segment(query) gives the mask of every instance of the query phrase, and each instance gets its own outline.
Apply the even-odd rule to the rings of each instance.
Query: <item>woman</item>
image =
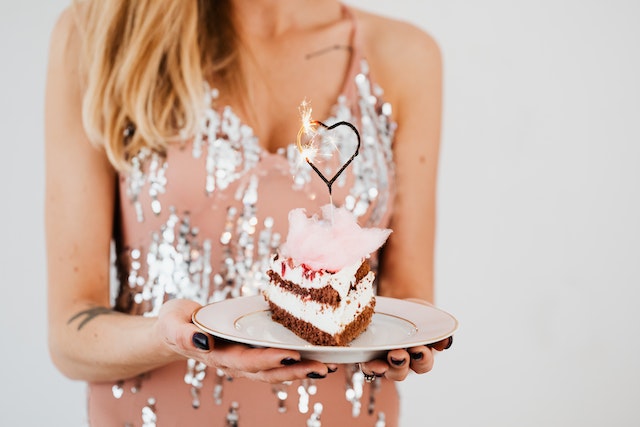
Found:
[[[360,370],[302,359],[297,351],[243,346],[202,334],[189,320],[199,305],[228,297],[258,293],[265,259],[279,246],[278,236],[286,232],[288,210],[301,206],[314,213],[327,202],[325,185],[299,166],[299,156],[292,143],[299,128],[298,107],[303,99],[311,100],[315,117],[328,122],[344,119],[357,125],[364,139],[361,153],[334,190],[334,203],[351,209],[363,225],[394,229],[379,261],[378,294],[432,301],[434,210],[440,119],[441,71],[439,52],[432,39],[412,26],[349,8],[333,0],[297,1],[97,0],[76,3],[62,15],[52,34],[46,98],[47,232],[49,275],[50,350],[54,362],[65,375],[89,382],[89,417],[92,426],[131,425],[320,425],[397,425],[398,399],[394,384],[412,371],[423,373],[432,369],[434,349],[441,350],[452,342],[388,352],[386,359],[361,364],[362,372],[378,379],[363,384]],[[118,279],[114,298],[110,294],[112,258]]]

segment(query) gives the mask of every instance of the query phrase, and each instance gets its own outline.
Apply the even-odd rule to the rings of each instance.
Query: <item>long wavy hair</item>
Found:
[[[117,170],[126,170],[129,165],[128,160],[145,146],[160,153],[166,152],[167,144],[196,129],[203,106],[205,81],[215,79],[216,85],[233,93],[242,86],[240,64],[237,53],[238,40],[233,21],[233,11],[229,0],[75,0],[83,42],[81,67],[84,78],[83,120],[85,129],[91,141],[104,147],[110,161]]]

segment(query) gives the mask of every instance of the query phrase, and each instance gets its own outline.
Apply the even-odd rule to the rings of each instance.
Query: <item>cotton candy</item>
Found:
[[[296,265],[304,264],[315,270],[326,270],[334,272],[360,261],[382,246],[390,234],[392,230],[377,228],[361,228],[353,214],[345,208],[338,208],[326,205],[321,208],[323,218],[319,219],[317,214],[307,218],[305,209],[300,208],[291,210],[288,215],[289,223],[289,230],[286,241],[281,248],[281,256],[292,258]]]

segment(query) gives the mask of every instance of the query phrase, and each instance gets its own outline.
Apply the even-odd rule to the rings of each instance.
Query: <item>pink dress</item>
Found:
[[[262,149],[249,126],[243,124],[230,108],[217,103],[215,90],[211,90],[200,133],[191,141],[170,147],[165,157],[142,151],[132,160],[133,170],[120,177],[115,259],[119,281],[114,299],[117,310],[137,315],[155,316],[163,302],[172,298],[189,298],[204,304],[228,298],[257,294],[265,283],[269,257],[286,237],[288,211],[294,208],[305,207],[308,213],[320,212],[320,206],[329,203],[327,187],[301,159],[295,143],[273,154]],[[89,383],[89,418],[92,426],[369,426],[397,426],[399,404],[395,384],[382,378],[367,384],[356,366],[344,365],[324,379],[299,381],[275,386],[243,379],[229,379],[220,371],[185,359],[137,377],[112,383]],[[360,153],[333,186],[333,200],[336,205],[345,206],[357,216],[362,226],[387,227],[391,213],[393,193],[393,167],[392,146],[395,124],[390,120],[391,108],[382,98],[382,90],[372,82],[366,60],[361,57],[354,30],[351,66],[331,117],[322,121],[328,124],[343,120],[352,123],[359,129],[362,140]],[[352,155],[356,139],[343,127],[333,135],[342,162]],[[325,167],[335,171],[336,163]]]

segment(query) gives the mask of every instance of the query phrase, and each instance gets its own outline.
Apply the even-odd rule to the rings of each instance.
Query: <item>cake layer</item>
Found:
[[[346,324],[340,332],[334,334],[330,334],[320,329],[308,322],[300,319],[294,316],[289,312],[269,301],[269,305],[272,313],[272,319],[281,324],[303,339],[315,345],[330,346],[345,346],[364,331],[370,323],[374,312],[375,304],[375,298],[355,318],[352,322]]]
[[[267,287],[264,292],[265,299],[271,303],[284,308],[295,317],[311,324],[330,335],[341,333],[347,325],[351,323],[360,315],[362,311],[374,301],[374,296],[372,283],[374,279],[374,273],[370,272],[360,280],[358,286],[351,289],[341,300],[340,304],[336,306],[322,303],[315,300],[309,295],[303,296],[291,292],[284,288],[271,283]]]
[[[304,288],[292,282],[282,279],[280,275],[272,270],[269,270],[267,273],[270,278],[270,285],[279,287],[301,298],[309,298],[317,302],[333,306],[338,306],[341,300],[340,294],[332,287],[327,285],[327,286],[320,288]]]
[[[308,297],[318,302],[334,306],[338,306],[342,299],[340,294],[332,285],[327,285],[321,288],[309,287],[305,287],[282,278],[281,274],[273,270],[269,270],[267,274],[270,278],[271,285],[278,286],[302,298]],[[353,290],[357,288],[359,283],[370,271],[369,263],[365,260],[360,266],[351,282],[349,288]],[[325,275],[332,273],[324,272],[317,272]],[[327,283],[332,283],[332,280],[328,280]]]
[[[361,260],[344,268],[337,272],[332,272],[324,270],[313,270],[304,265],[298,265],[294,266],[290,258],[286,258],[275,255],[271,262],[271,270],[279,275],[283,281],[295,284],[304,289],[321,289],[329,286],[335,290],[341,299],[345,298],[350,288],[369,273],[369,265],[368,260]]]

